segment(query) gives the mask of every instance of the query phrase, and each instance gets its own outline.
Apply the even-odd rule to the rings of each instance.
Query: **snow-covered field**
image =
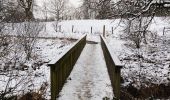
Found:
[[[52,24],[56,22],[49,22],[45,23],[46,27],[46,30],[41,31],[39,37],[59,37],[55,39],[38,39],[36,46],[35,44],[36,49],[35,50],[36,58],[29,61],[27,61],[27,65],[34,63],[32,62],[40,61],[43,65],[38,69],[34,71],[31,67],[26,71],[13,71],[11,74],[15,74],[17,78],[10,82],[11,85],[17,84],[20,80],[28,78],[30,79],[26,81],[27,82],[23,81],[22,86],[19,86],[14,94],[21,93],[25,93],[32,90],[38,90],[41,86],[40,84],[47,82],[48,86],[45,98],[49,99],[50,94],[49,93],[50,82],[49,77],[49,69],[46,64],[71,46],[74,41],[72,41],[65,39],[58,39],[61,38],[67,38],[76,39],[80,38],[84,34],[89,34],[91,39],[96,40],[93,36],[97,35],[102,34],[104,24],[106,27],[106,31],[107,41],[111,47],[113,52],[117,55],[124,65],[122,72],[122,76],[124,80],[124,86],[133,83],[137,88],[138,86],[139,77],[138,75],[140,70],[143,79],[147,82],[150,82],[158,84],[163,83],[168,83],[170,78],[170,70],[169,66],[170,62],[170,46],[168,45],[170,42],[170,33],[169,29],[165,30],[165,35],[163,36],[164,27],[169,28],[169,23],[168,18],[155,17],[151,25],[149,26],[149,30],[153,32],[158,34],[158,42],[155,44],[149,44],[143,47],[142,47],[141,51],[145,57],[149,61],[142,62],[142,69],[138,67],[138,63],[133,56],[135,52],[127,47],[128,41],[121,39],[120,34],[124,34],[124,25],[121,19],[109,20],[79,20],[63,21],[58,24],[61,25],[61,32],[56,32]],[[0,76],[1,77],[0,82],[0,91],[4,90],[9,78],[7,75],[8,73],[3,72]],[[3,62],[8,60],[4,59],[0,59],[1,63],[2,61],[1,66],[5,66]],[[155,53],[149,53],[154,49]],[[9,33],[15,32],[15,29]],[[73,25],[74,26],[73,33],[72,30]],[[114,33],[112,35],[112,28]],[[92,26],[92,32],[90,31]],[[155,48],[151,48],[152,45]],[[26,75],[29,73],[32,75]],[[64,94],[62,91],[62,95]],[[80,69],[74,69],[79,70]]]
[[[74,28],[75,32],[81,33],[82,32],[87,33],[91,33],[91,27],[93,28],[92,35],[97,35],[102,34],[104,24],[106,27],[106,32],[107,40],[112,49],[113,52],[115,52],[125,66],[122,70],[122,76],[125,82],[126,83],[122,85],[127,85],[135,81],[136,83],[135,82],[136,87],[138,87],[139,75],[138,77],[139,72],[142,76],[141,78],[146,82],[158,84],[164,83],[168,84],[169,82],[170,77],[169,73],[170,69],[169,67],[170,61],[169,63],[170,51],[169,53],[170,48],[168,44],[170,35],[169,26],[170,23],[169,18],[161,17],[155,17],[152,22],[148,29],[149,30],[153,33],[157,33],[158,37],[157,38],[157,42],[153,44],[146,44],[148,45],[142,47],[141,50],[141,54],[142,52],[145,60],[142,63],[142,68],[139,67],[139,63],[133,59],[137,59],[134,56],[136,52],[132,50],[127,46],[128,42],[129,41],[123,40],[121,39],[121,35],[124,34],[124,29],[125,27],[124,20],[117,19],[113,20],[80,20],[64,21],[60,23],[64,28],[62,29],[67,32],[71,32],[72,27],[74,24]],[[115,34],[112,34],[112,28],[113,29],[113,33]],[[153,54],[152,51],[156,51]],[[126,60],[126,59],[130,59],[131,60]],[[164,36],[163,34],[164,31]]]
[[[135,50],[131,48],[129,48],[129,41],[124,40],[120,39],[121,37],[120,33],[121,34],[125,34],[123,33],[124,28],[119,26],[117,29],[119,33],[112,35],[110,35],[107,39],[108,42],[112,48],[113,52],[115,52],[124,65],[124,67],[122,70],[122,76],[124,80],[125,83],[122,85],[126,85],[124,86],[131,84],[138,88],[140,88],[141,85],[140,82],[144,82],[145,87],[146,86],[148,85],[149,86],[154,83],[155,84],[169,84],[170,74],[169,76],[170,66],[169,68],[170,63],[169,58],[170,60],[170,54],[169,50],[170,50],[169,42],[170,32],[168,28],[169,28],[169,18],[167,18],[157,17],[153,19],[152,23],[149,27],[148,30],[149,30],[153,33],[157,33],[158,35],[157,39],[155,40],[158,42],[154,43],[149,43],[144,46],[142,46],[139,52],[141,53],[144,58],[143,58],[141,62],[139,62],[137,61],[137,57],[135,57],[135,55],[138,51]],[[164,30],[164,34],[163,36],[163,32]],[[141,67],[138,66],[140,65]],[[140,74],[141,76],[138,75]],[[164,29],[165,27],[165,31]]]
[[[57,39],[38,39],[38,40],[35,46],[34,54],[35,56],[30,60],[25,62],[24,59],[24,53],[22,50],[18,51],[18,54],[21,54],[19,59],[20,59],[21,62],[18,62],[17,66],[15,67],[25,66],[29,67],[24,70],[23,71],[11,68],[12,69],[4,70],[7,67],[12,67],[12,65],[7,65],[9,61],[11,61],[14,59],[10,58],[13,56],[8,56],[8,58],[4,58],[7,60],[2,59],[0,60],[1,62],[1,71],[0,78],[1,76],[0,83],[0,90],[1,92],[5,92],[6,89],[13,88],[12,93],[11,95],[22,94],[24,94],[31,91],[37,92],[40,91],[41,88],[45,86],[45,90],[44,90],[42,91],[46,92],[44,96],[49,99],[50,77],[50,68],[46,66],[48,62],[49,62],[54,59],[64,51],[68,49],[72,44],[75,41],[71,41],[66,39],[61,39],[55,38]],[[24,65],[20,65],[22,61]],[[48,91],[46,91],[47,88]]]

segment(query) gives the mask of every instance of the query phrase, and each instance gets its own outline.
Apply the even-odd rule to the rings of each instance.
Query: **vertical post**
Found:
[[[165,30],[166,28],[164,26],[163,33],[163,45],[166,41],[165,34]]]
[[[163,37],[165,34],[165,28],[164,26],[163,33]]]
[[[91,35],[93,32],[93,30],[91,26]]]
[[[59,27],[59,32],[61,32],[61,24]]]
[[[118,66],[114,66],[117,67],[115,68],[114,79],[113,78],[114,82],[114,86],[115,92],[114,90],[116,98],[119,99],[120,99],[120,79],[121,77],[120,72],[120,68],[117,68]]]
[[[105,37],[105,24],[103,27],[103,37]]]
[[[51,100],[55,100],[56,99],[56,95],[58,91],[57,92],[58,87],[57,80],[57,74],[56,76],[57,73],[55,71],[55,66],[53,65],[50,66],[50,70],[51,76],[50,74],[51,78]]]
[[[113,33],[113,26],[112,28],[112,35]]]
[[[74,25],[72,25],[72,34],[74,31]]]
[[[46,33],[47,26],[45,23],[45,31]]]
[[[12,28],[14,31],[14,23],[12,23]]]
[[[67,20],[67,15],[66,18],[65,20]]]

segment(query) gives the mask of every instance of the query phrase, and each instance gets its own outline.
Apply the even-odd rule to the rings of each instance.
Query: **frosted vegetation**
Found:
[[[116,54],[123,64],[124,65],[121,71],[121,100],[132,100],[136,98],[145,99],[166,99],[170,98],[170,44],[170,22],[169,1],[160,0],[133,0],[129,1],[125,0],[82,0],[81,7],[76,8],[66,0],[49,0],[49,3],[45,0],[15,0],[11,1],[7,0],[0,0],[0,100],[9,100],[13,99],[24,100],[31,95],[33,97],[39,98],[41,100],[50,99],[50,68],[46,65],[52,60],[53,60],[67,50],[84,34],[88,34],[88,40],[98,42],[98,36],[103,34],[103,28],[105,24],[105,37],[109,46],[111,47],[111,53]],[[71,75],[85,73],[79,66],[73,70],[78,70]],[[110,92],[107,94],[102,94],[102,99],[105,95],[107,100],[114,98]],[[95,72],[95,75],[102,73],[106,73],[106,68],[97,69],[100,73]],[[68,80],[75,89],[76,85],[71,82],[80,82]],[[64,90],[60,94],[70,93],[68,91]],[[100,91],[103,89],[106,84],[101,86]],[[61,96],[60,98],[68,98],[70,97]],[[86,62],[79,61],[84,65]],[[87,53],[91,51],[86,48]],[[100,54],[96,54],[96,55],[98,59]],[[88,56],[88,54],[83,54],[84,56]],[[102,76],[97,78],[100,80]],[[66,84],[69,89],[71,87]],[[108,79],[103,79],[108,82]],[[84,60],[87,61],[91,58],[87,59]],[[91,76],[86,79],[89,80]],[[94,75],[91,71],[90,74]],[[93,82],[99,82],[97,80]]]

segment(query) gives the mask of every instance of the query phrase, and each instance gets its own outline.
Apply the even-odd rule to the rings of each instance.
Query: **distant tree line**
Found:
[[[33,14],[33,8],[34,0],[16,0],[10,1],[4,0],[0,0],[0,4],[1,10],[3,14],[2,16],[4,17],[3,21],[8,22],[19,22],[27,20],[32,20],[34,19]]]
[[[70,6],[67,0],[53,0],[45,1],[47,0],[42,0],[43,4],[42,7],[38,7],[36,0],[16,0],[10,1],[4,0],[0,0],[0,8],[3,13],[3,16],[1,13],[0,17],[4,16],[3,21],[12,22],[19,22],[31,20],[35,20],[33,12],[37,10],[41,10],[43,14],[42,15],[44,20],[55,20],[60,21],[58,20],[73,19],[108,19],[124,17],[130,17],[139,16],[141,13],[143,16],[147,16],[147,15],[152,13],[156,13],[156,15],[165,15],[164,13],[165,11],[166,15],[170,15],[169,12],[168,8],[164,8],[164,6],[161,6],[167,3],[161,0],[121,0],[116,2],[113,0],[82,0],[82,4],[83,5],[78,8],[76,8],[72,6]]]
[[[163,6],[170,3],[163,0],[122,0],[115,2],[112,0],[84,0],[83,3],[82,8],[81,6],[84,17],[84,19],[92,19],[96,18],[97,19],[110,19],[119,17],[133,17],[141,15],[146,16],[151,15],[149,14],[155,13],[157,16],[162,15],[170,15],[169,11],[170,7]]]

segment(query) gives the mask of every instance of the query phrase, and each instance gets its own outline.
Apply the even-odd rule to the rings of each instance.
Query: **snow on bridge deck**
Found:
[[[67,82],[63,88],[58,99],[59,100],[101,100],[106,97],[109,98],[113,98],[113,94],[111,84],[107,70],[106,64],[104,58],[104,57],[101,46],[99,42],[100,39],[99,36],[95,37],[87,36],[87,40],[90,41],[95,40],[93,44],[92,42],[86,44],[86,45],[81,54],[68,79]]]

